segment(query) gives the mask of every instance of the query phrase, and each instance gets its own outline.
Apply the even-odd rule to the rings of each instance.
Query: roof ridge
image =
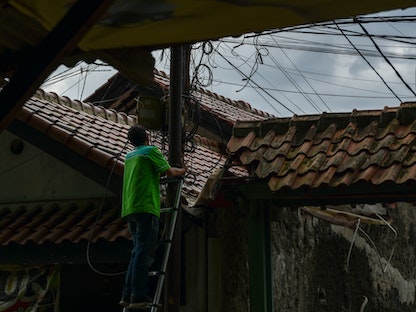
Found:
[[[203,88],[202,87],[198,87],[195,89],[199,92],[215,98],[221,101],[225,102],[234,106],[235,107],[262,117],[272,118],[277,117],[271,114],[252,107],[248,102],[241,100],[233,100],[229,98],[225,97],[214,92]]]
[[[44,91],[43,89],[38,89],[33,96],[39,99],[44,100],[69,107],[75,110],[84,112],[90,115],[97,116],[116,123],[127,125],[132,125],[137,124],[137,116],[133,115],[128,115],[123,112],[119,112],[113,109],[107,109],[102,106],[96,106],[91,103],[87,102],[83,102],[79,100],[72,100],[66,96],[59,96],[57,93]]]
[[[204,88],[200,87],[195,87],[195,91],[202,93],[206,95],[217,99],[218,100],[222,101],[235,107],[262,117],[272,118],[276,117],[276,116],[252,107],[248,102],[241,100],[233,100],[229,98],[223,96]],[[163,79],[170,79],[169,75],[163,71],[162,71],[155,69],[153,73]]]
[[[236,133],[236,129],[257,129],[258,132],[261,127],[263,132],[271,128],[279,133],[283,133],[287,131],[289,127],[294,126],[302,128],[308,128],[313,125],[319,129],[326,129],[329,124],[336,122],[339,128],[346,127],[351,121],[363,127],[368,126],[371,122],[376,121],[382,126],[390,123],[393,118],[398,119],[401,123],[406,125],[412,123],[416,117],[416,102],[403,102],[398,106],[386,106],[376,109],[363,109],[365,110],[354,109],[350,112],[325,112],[318,114],[311,114],[299,115],[295,114],[290,117],[278,117],[262,121],[254,120],[240,120],[236,121],[235,126],[234,133]],[[245,134],[244,130],[242,133]]]

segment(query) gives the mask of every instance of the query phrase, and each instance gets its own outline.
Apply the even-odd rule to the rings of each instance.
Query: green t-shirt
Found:
[[[169,164],[157,147],[144,145],[138,147],[126,155],[124,166],[122,208],[121,216],[124,217],[133,213],[152,213],[160,218],[160,174],[170,168]]]

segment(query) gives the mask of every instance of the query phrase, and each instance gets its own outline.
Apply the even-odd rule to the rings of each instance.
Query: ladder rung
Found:
[[[158,276],[166,274],[164,273],[166,272],[158,271],[149,271],[148,274],[148,276]]]
[[[173,212],[179,210],[175,207],[168,207],[166,208],[161,208],[160,211],[162,213]]]

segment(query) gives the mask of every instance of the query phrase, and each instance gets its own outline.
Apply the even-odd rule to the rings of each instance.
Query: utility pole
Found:
[[[171,48],[170,84],[168,138],[169,136],[169,151],[168,155],[169,163],[173,166],[181,167],[183,150],[182,145],[182,106],[183,84],[183,47],[179,45]],[[179,311],[180,304],[181,262],[181,239],[182,217],[181,209],[179,207],[174,235],[172,239],[171,255],[169,259],[168,267],[166,273],[165,296],[164,304],[165,308],[164,311],[175,312]],[[167,192],[168,206],[172,205],[178,184],[169,184]]]

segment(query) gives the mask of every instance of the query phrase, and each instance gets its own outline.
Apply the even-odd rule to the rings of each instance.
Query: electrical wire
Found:
[[[86,249],[86,260],[89,267],[96,273],[103,276],[117,276],[122,275],[126,273],[126,271],[120,272],[110,273],[101,271],[95,268],[91,260],[91,255],[90,248],[92,240],[93,235],[99,219],[101,217],[105,202],[108,192],[110,183],[116,166],[122,153],[123,153],[127,146],[129,142],[127,139],[121,151],[117,155],[114,163],[112,167],[105,187],[105,191],[98,211],[96,219],[90,231]]]
[[[192,129],[186,134],[184,140],[184,145],[188,141],[192,139],[193,137],[197,132],[200,124],[201,114],[200,101],[196,99],[193,95],[182,95],[185,100],[184,102],[188,105],[189,110],[193,109],[192,119],[193,125]],[[191,108],[191,102],[194,103]]]
[[[192,110],[192,114],[190,119],[193,123],[193,128],[185,135],[184,142],[185,150],[188,143],[191,147],[183,152],[188,153],[193,153],[196,149],[194,137],[199,127],[201,119],[201,106],[200,101],[192,92],[200,87],[207,86],[212,83],[213,76],[210,68],[203,63],[205,58],[210,56],[214,51],[212,44],[209,42],[203,44],[201,47],[202,52],[198,62],[195,62],[195,58],[192,58],[195,70],[191,80],[189,94],[183,96],[185,100],[184,103],[188,106],[188,110]],[[202,79],[198,76],[202,73],[198,70],[202,64],[207,67],[203,67],[208,71],[208,79],[203,79],[209,83],[201,83]],[[207,172],[211,172],[221,161],[222,154],[216,163],[200,173]],[[192,163],[189,169],[188,166],[188,179],[192,176],[195,184],[198,175],[192,173]],[[217,125],[222,142],[223,143],[224,138],[222,129],[215,117],[213,118]],[[212,115],[212,111],[208,111]]]
[[[365,236],[373,247],[378,259],[380,263],[380,266],[383,267],[381,259],[382,259],[377,247],[375,243],[368,234],[364,230],[360,228],[360,232]]]
[[[291,38],[279,36],[273,36],[279,39],[283,39],[290,40],[290,43],[280,43],[280,48],[287,50],[291,50],[311,52],[318,53],[337,54],[342,55],[359,55],[356,50],[346,45],[340,44],[318,42],[302,39],[295,40]],[[412,60],[416,59],[416,55],[414,54],[397,53],[391,52],[384,53],[390,58]],[[375,51],[370,50],[362,48],[360,51],[362,55],[366,56],[377,57],[381,56]],[[260,45],[266,48],[274,48],[276,47],[273,43],[269,43],[264,41]],[[226,39],[221,39],[221,42],[226,43],[238,43],[235,39],[224,38]],[[360,46],[368,47],[370,46],[361,44]],[[358,37],[364,37],[362,34]],[[251,45],[248,42],[247,45]],[[407,43],[408,46],[411,43]],[[399,46],[393,46],[396,48]],[[339,34],[336,36],[340,36]]]
[[[81,68],[81,73],[80,77],[85,75],[86,76],[82,79],[83,81],[81,91],[79,95],[78,94],[78,99],[82,99],[85,89],[87,79],[87,75],[85,71],[84,71],[82,67]],[[88,67],[87,68],[88,70]]]
[[[263,90],[261,86],[259,84],[252,80],[250,80],[250,83],[254,84],[257,88],[256,87],[255,91],[260,94],[258,90],[261,90],[270,97],[274,100],[280,105],[293,114],[295,114],[295,112],[276,98],[271,94],[265,90]],[[244,78],[247,79],[248,77],[239,69],[232,64],[223,54],[218,51],[217,52],[222,58],[224,60],[231,66],[236,69],[239,74]],[[271,107],[274,110],[279,114],[280,114],[273,105],[272,105],[268,102],[267,102]]]
[[[285,49],[280,48],[279,43],[272,37],[276,44],[282,52],[290,62],[297,72],[303,79],[313,91],[314,93],[321,101],[329,111],[330,113],[331,111],[331,110],[327,104],[317,92],[314,88],[306,78],[284,50]],[[319,111],[317,112],[321,111],[309,96],[308,98],[312,105],[314,107]],[[308,94],[303,91],[302,94],[304,94],[307,96]]]
[[[402,101],[398,95],[394,92],[384,79],[378,72],[365,57],[361,53],[352,42],[344,32],[342,28],[335,22],[334,22],[335,24],[348,42],[354,47],[363,59],[377,75],[381,80],[383,83],[392,93],[401,103]]]
[[[356,55],[366,60],[367,64],[372,67],[367,57],[381,57],[380,53],[374,49],[374,45],[366,44],[351,44],[351,40],[346,43],[332,43],[321,40],[306,40],[301,35],[341,36],[348,39],[353,37],[368,38],[362,30],[343,29],[343,34],[338,27],[343,25],[357,25],[357,19],[349,18],[337,20],[338,26],[332,22],[325,22],[286,28],[265,32],[245,35],[240,38],[229,37],[218,40],[193,45],[192,53],[202,53],[204,60],[198,69],[197,65],[199,84],[203,86],[222,84],[234,85],[240,90],[246,88],[252,88],[265,102],[275,112],[280,115],[280,108],[275,103],[271,103],[268,92],[280,92],[284,103],[290,108],[295,108],[298,103],[291,100],[288,93],[302,94],[309,103],[312,98],[319,97],[323,105],[311,104],[315,106],[314,110],[322,111],[325,105],[325,110],[330,111],[332,106],[327,101],[326,96],[343,98],[372,99],[386,99],[397,98],[400,102],[412,98],[395,91],[396,86],[404,83],[386,81],[380,74],[376,72],[380,82],[384,84],[392,96],[369,96],[365,93],[384,94],[382,87],[376,90],[370,86],[361,88],[349,83],[341,84],[336,82],[335,78],[339,78],[339,75],[326,75],[332,77],[331,82],[309,77],[305,73],[300,67],[296,66],[297,71],[281,67],[299,84],[295,74],[303,79],[311,86],[312,79],[332,86],[339,86],[346,89],[365,91],[364,95],[357,95],[352,92],[348,94],[339,94],[329,92],[323,93],[317,89],[311,88],[312,92],[306,92],[305,88],[300,88],[296,91],[265,87],[269,82],[260,70],[259,66],[273,67],[265,62],[265,51],[269,48],[277,48],[274,42],[278,40],[280,49],[287,53],[288,49],[311,52],[350,55]],[[375,39],[380,39],[397,43],[397,45],[378,45],[382,49],[395,48],[399,52],[391,51],[383,52],[384,56],[390,59],[416,59],[413,49],[416,43],[412,41],[415,37],[394,33],[381,34],[373,33],[369,36]],[[398,23],[403,24],[416,21],[416,16],[409,16],[382,17],[359,17],[358,21],[365,23]],[[228,82],[213,76],[213,70],[225,70],[237,72],[238,75],[243,76],[242,83]],[[254,53],[240,53],[240,47],[243,48],[247,45],[254,47]],[[255,79],[263,79],[267,83],[255,84]],[[353,78],[357,81],[377,81]],[[223,62],[225,57],[231,62]],[[227,44],[234,44],[234,47],[228,47]],[[209,66],[212,70],[204,70]],[[238,62],[231,60],[239,58]],[[291,54],[289,58],[291,62]]]
[[[43,153],[41,152],[37,154],[36,154],[29,158],[8,168],[2,171],[0,171],[0,175],[4,174],[22,166],[30,162],[34,159],[42,155]]]
[[[322,73],[318,73],[309,71],[304,71],[302,72],[315,75],[326,76],[331,78],[331,82],[314,78],[308,77],[308,79],[314,80],[320,82],[333,86],[338,86],[350,89],[376,93],[382,94],[385,93],[378,90],[371,90],[362,88],[354,87],[350,84],[339,84],[332,82],[334,79],[332,78],[340,78],[344,79],[357,81],[376,82],[378,83],[379,81],[367,79],[357,78],[345,77],[337,75],[331,75]],[[301,91],[283,90],[284,89],[262,87],[265,89],[272,91],[278,91],[290,93],[301,93]],[[215,82],[232,85],[238,86],[242,86],[242,84],[231,82],[226,82],[222,80],[216,80],[212,80]],[[347,95],[340,95],[340,97],[356,97],[353,95],[349,94]],[[322,95],[333,96],[338,96],[335,94],[327,94]],[[294,70],[285,68],[283,69],[288,72]],[[366,96],[355,96],[358,98],[366,98]],[[388,82],[391,84],[400,84],[397,82]],[[384,98],[391,98],[389,97],[381,97]],[[299,73],[294,72],[295,75]],[[268,66],[266,63],[264,66]],[[262,77],[261,74],[258,75]],[[388,93],[391,94],[391,92]],[[249,87],[251,86],[246,86]]]
[[[349,84],[343,84],[345,85],[340,85],[341,87],[346,88],[351,88],[355,89]],[[372,91],[367,88],[367,89],[356,88],[356,89],[360,89],[366,92]],[[281,89],[273,89],[262,87],[266,90],[274,90],[278,91]],[[298,93],[301,94],[305,93],[307,92],[302,92],[302,90],[298,89]],[[221,42],[234,42],[236,41],[224,40]],[[363,96],[357,96],[357,98],[367,98],[369,97]],[[270,45],[272,44],[270,44],[266,46],[272,47],[272,46],[276,47],[276,44]],[[328,104],[325,103],[328,109],[331,111]],[[331,85],[334,83],[330,82],[324,82],[324,83],[331,84]],[[354,97],[350,94],[345,97]],[[233,85],[239,86],[242,84],[235,84]],[[316,92],[314,93],[319,95],[321,93]],[[236,53],[232,53],[232,55],[236,55]],[[264,46],[261,42],[260,45]],[[385,98],[391,98],[389,97],[382,97]],[[291,91],[286,91],[285,89],[285,92],[289,92]],[[378,93],[380,92],[378,91],[374,91]],[[329,95],[332,96],[337,96],[335,95]],[[357,54],[358,54],[358,52],[354,52]],[[320,111],[321,111],[321,109],[317,110]],[[324,81],[321,80],[322,83]],[[276,39],[274,38],[273,38],[274,40]],[[330,76],[333,77],[333,75]],[[223,83],[223,81],[220,82]],[[268,65],[263,65],[266,66]],[[243,85],[244,86],[247,84]]]
[[[279,92],[281,96],[282,96],[289,102],[297,109],[301,112],[305,114],[307,113],[300,107],[291,99],[283,92],[282,93],[279,89],[273,88],[262,87],[262,90],[271,90]],[[281,72],[285,74],[285,75],[288,80],[292,82],[294,80],[289,76],[291,75],[287,76],[286,75],[288,75],[288,71],[285,69],[283,67],[274,57],[270,56],[270,58],[275,64],[275,65]],[[270,82],[270,81],[265,78],[260,72],[257,72],[257,76],[258,76],[268,83],[269,85],[273,86]],[[297,89],[297,93],[299,94],[303,94],[302,90]],[[247,85],[246,88],[253,88],[253,86]],[[294,86],[297,86],[296,82]]]
[[[416,44],[412,41],[416,38],[412,36],[385,35],[381,34],[372,34],[371,36],[374,38],[380,39],[397,43],[402,43],[408,45],[414,45]],[[345,30],[349,37],[365,37],[368,36],[364,33],[352,30]],[[337,34],[333,33],[321,33],[321,35],[332,35],[337,36]],[[332,26],[327,25],[326,28],[331,29],[337,29]],[[312,32],[305,32],[305,34],[315,34]],[[316,34],[320,35],[319,34],[318,31]],[[406,39],[408,40],[403,40]]]
[[[357,222],[353,237],[351,241],[351,243],[348,252],[346,262],[346,264],[345,267],[347,271],[349,267],[350,256],[351,258],[352,249],[356,239],[358,231],[360,228],[361,219],[358,219]]]
[[[389,65],[393,70],[398,77],[411,93],[415,96],[416,96],[416,94],[413,90],[407,83],[400,74],[390,61],[383,53],[375,41],[372,37],[368,32],[364,26],[359,22],[357,22],[358,24],[362,29],[375,46],[377,50],[383,58]]]
[[[360,23],[383,23],[387,21],[390,22],[399,22],[403,23],[407,22],[414,23],[416,20],[416,15],[403,15],[399,16],[386,16],[381,18],[380,16],[360,16]],[[309,29],[315,27],[323,27],[333,25],[334,21],[328,21],[324,22],[314,23],[309,24],[305,24],[287,27],[280,29],[275,29],[263,32],[262,34],[267,34],[283,32],[293,31],[301,29]],[[349,18],[347,19],[337,19],[335,22],[339,25],[344,25],[355,24],[354,18]],[[252,35],[246,35],[245,38],[248,38],[259,35],[257,33]]]
[[[45,87],[58,83],[73,77],[77,77],[82,73],[81,66],[81,62],[77,64],[76,63],[75,67],[69,68],[65,70],[59,72],[55,74],[50,76],[43,82],[42,86]],[[110,65],[100,64],[92,64],[95,65],[91,70],[91,65],[88,71],[91,72],[107,72],[110,70],[99,70],[96,68],[109,66]]]
[[[364,95],[343,94],[325,93],[320,92],[320,96],[335,97],[355,98],[372,99],[389,99],[395,97],[390,95],[390,92],[385,92],[354,87],[348,85],[342,84],[333,83],[323,80],[313,78],[309,78],[332,86],[337,86],[349,89],[362,91],[379,94],[385,94],[385,96],[369,95],[368,96]],[[286,93],[294,93],[298,94],[301,91],[295,90],[291,90],[281,89],[275,88],[263,87],[264,90],[273,91],[277,91],[283,94]],[[241,84],[220,80],[214,80],[214,82],[217,81],[223,84],[235,86],[240,87]],[[247,86],[247,88],[256,88],[251,86]],[[313,95],[315,93],[304,92]],[[349,79],[348,77],[344,79]],[[338,76],[333,76],[336,77]],[[339,77],[342,78],[344,77]],[[377,81],[372,81],[375,82]]]
[[[101,271],[94,266],[91,260],[91,251],[90,251],[92,239],[95,229],[98,223],[99,218],[101,217],[105,202],[108,192],[110,183],[116,166],[118,162],[120,157],[126,148],[130,140],[126,140],[126,141],[120,152],[116,155],[115,161],[112,167],[105,187],[105,191],[103,197],[94,223],[90,230],[89,237],[87,242],[86,253],[86,259],[87,263],[91,270],[100,275],[105,276],[117,276],[122,275],[126,273],[126,271],[116,272],[108,273],[110,272],[105,272]],[[163,237],[166,230],[166,223],[163,229],[162,236]],[[159,241],[158,245],[161,243]]]
[[[263,56],[262,51],[267,51],[264,53],[265,57],[268,53],[268,50],[260,47],[255,43],[254,42],[254,47],[256,51],[253,53],[255,61],[254,61],[251,66],[250,71],[246,78],[243,78],[243,81],[245,81],[245,85],[239,90],[235,92],[239,92],[245,88],[250,82],[253,79],[254,75],[258,70],[260,64],[263,64]],[[252,57],[248,57],[246,61],[240,66],[245,65],[249,65],[249,64],[248,60]],[[258,37],[253,38],[256,42],[258,41]],[[235,46],[233,50],[237,48]]]
[[[270,58],[281,72],[282,72],[289,82],[293,85],[300,95],[302,95],[309,104],[319,113],[321,112],[321,111],[315,104],[312,99],[308,96],[297,82],[296,80],[291,77],[291,76],[283,67],[274,57],[270,56]],[[295,103],[294,102],[290,100],[291,103],[300,111],[305,114],[307,113]]]
[[[120,152],[116,156],[114,163],[110,171],[105,188],[101,203],[97,214],[96,219],[90,231],[86,249],[86,259],[87,263],[92,270],[96,273],[100,275],[107,276],[117,276],[122,275],[126,273],[126,271],[113,273],[103,272],[94,267],[90,257],[91,253],[90,254],[90,249],[93,235],[99,219],[101,217],[105,202],[108,193],[111,180],[116,166],[122,154],[125,150],[129,142],[127,138]],[[114,78],[108,87],[105,93],[103,94],[102,99],[104,99],[112,86],[117,78]]]

